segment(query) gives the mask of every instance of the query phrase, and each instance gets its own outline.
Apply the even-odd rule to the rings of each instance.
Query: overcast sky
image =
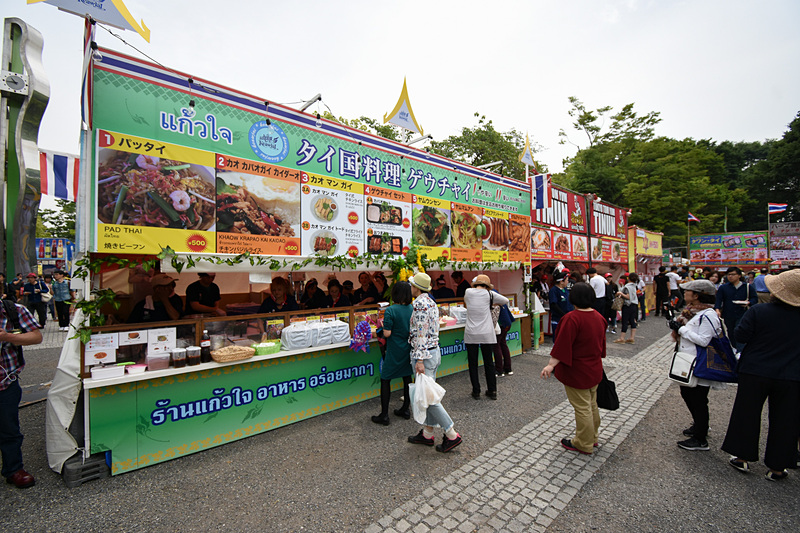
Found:
[[[535,156],[553,172],[562,171],[562,159],[575,153],[575,147],[558,145],[558,129],[568,130],[574,143],[585,147],[585,139],[571,130],[568,97],[575,94],[591,109],[611,104],[616,110],[633,101],[638,112],[660,111],[662,120],[655,133],[671,137],[755,142],[780,137],[800,107],[800,0],[677,0],[467,1],[317,1],[277,2],[265,0],[125,0],[130,12],[152,30],[149,44],[135,33],[113,30],[127,42],[169,67],[280,103],[302,101],[319,93],[335,115],[353,118],[363,115],[380,119],[395,106],[405,75],[415,116],[425,131],[440,140],[476,124],[475,111],[494,121],[496,129],[526,131],[544,150]],[[78,154],[82,20],[46,4],[26,5],[25,0],[0,0],[3,17],[19,17],[44,34],[44,65],[51,84],[51,97],[39,136],[40,148]],[[135,51],[98,27],[99,45],[136,55]]]

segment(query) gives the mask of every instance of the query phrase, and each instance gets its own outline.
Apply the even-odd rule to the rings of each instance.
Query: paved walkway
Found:
[[[574,430],[574,412],[568,401],[564,401],[514,434],[428,488],[423,493],[367,527],[366,533],[389,532],[409,532],[420,533],[442,531],[528,531],[543,532],[626,438],[670,385],[670,381],[664,378],[664,362],[675,345],[668,335],[637,354],[635,359],[609,356],[605,362],[607,375],[616,385],[621,405],[619,411],[601,411],[600,448],[591,456],[566,451],[558,444],[561,438],[571,436]]]

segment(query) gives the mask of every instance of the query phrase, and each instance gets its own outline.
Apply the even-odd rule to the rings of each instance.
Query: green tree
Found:
[[[38,227],[40,220],[48,234],[47,237],[58,238],[75,239],[76,207],[76,203],[71,201],[56,199],[58,210],[46,209],[39,210],[39,219],[37,222],[37,237],[39,232]]]
[[[524,148],[526,138],[514,128],[507,132],[500,132],[495,129],[492,121],[476,112],[474,116],[479,119],[476,126],[462,128],[461,134],[448,137],[441,141],[431,141],[430,152],[477,167],[498,161],[503,161],[501,167],[493,167],[490,171],[519,180],[525,180],[525,165],[518,160]],[[534,154],[539,151],[539,146],[532,143],[531,149]],[[537,171],[546,172],[546,166],[538,165]]]
[[[378,120],[364,116],[354,119],[347,119],[343,117],[335,117],[332,113],[325,111],[321,117],[359,130],[377,135],[384,138],[398,142],[405,143],[412,139],[415,133],[391,124],[381,124]]]

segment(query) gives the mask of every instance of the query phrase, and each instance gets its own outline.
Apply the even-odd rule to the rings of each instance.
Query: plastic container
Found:
[[[175,368],[181,368],[186,366],[187,362],[187,352],[186,348],[176,348],[172,350],[171,355],[172,363]]]
[[[169,368],[170,360],[170,353],[163,353],[159,354],[148,355],[146,358],[146,363],[148,371],[163,370]]]
[[[186,348],[186,354],[187,364],[190,366],[194,366],[200,364],[201,360],[201,347],[197,346],[190,346]]]
[[[281,342],[277,340],[273,340],[251,345],[256,350],[254,355],[265,355],[277,353],[280,351],[281,346]]]
[[[145,364],[135,364],[133,365],[128,365],[125,367],[128,374],[138,374],[142,373],[147,369],[147,365]]]
[[[107,379],[111,378],[120,377],[124,375],[125,371],[125,366],[111,365],[109,366],[96,366],[91,368],[92,379]]]

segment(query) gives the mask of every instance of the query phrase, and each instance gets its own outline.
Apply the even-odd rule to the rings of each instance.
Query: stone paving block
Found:
[[[394,523],[394,519],[390,516],[385,516],[378,521],[379,524],[384,527],[388,527]]]
[[[497,498],[492,498],[488,503],[489,506],[496,510],[497,510],[503,507],[505,502]]]
[[[423,523],[419,523],[411,530],[415,533],[427,533],[431,530],[430,529],[427,525]]]
[[[394,527],[399,533],[403,533],[409,529],[410,527],[411,529],[411,524],[404,519],[400,519],[395,525]]]
[[[559,511],[563,510],[567,505],[567,503],[563,501],[557,499],[550,503],[552,507]]]
[[[430,515],[423,518],[422,523],[427,524],[431,528],[435,527],[441,523],[442,519],[441,517],[435,514]]]
[[[467,522],[462,522],[458,527],[458,531],[462,532],[463,533],[470,533],[476,530],[476,526],[471,522],[469,521],[465,521]]]
[[[543,527],[544,528],[546,528],[552,523],[553,519],[548,516],[541,514],[536,519],[536,523]]]
[[[383,527],[381,527],[378,523],[374,523],[369,526],[365,531],[367,532],[365,533],[380,533],[383,531]]]
[[[490,526],[499,531],[503,529],[505,525],[505,522],[495,517],[493,517],[486,523]]]
[[[393,518],[397,520],[400,519],[405,516],[406,512],[402,509],[404,508],[397,508],[389,515]]]
[[[429,505],[427,503],[423,503],[423,504],[419,506],[418,511],[423,515],[427,515],[433,511],[433,508]]]
[[[532,504],[540,510],[540,511],[548,507],[549,503],[549,498],[548,500],[542,499],[537,497],[537,498],[532,501]]]
[[[423,516],[419,513],[415,512],[409,515],[408,515],[406,519],[413,525],[418,523],[422,520]]]

